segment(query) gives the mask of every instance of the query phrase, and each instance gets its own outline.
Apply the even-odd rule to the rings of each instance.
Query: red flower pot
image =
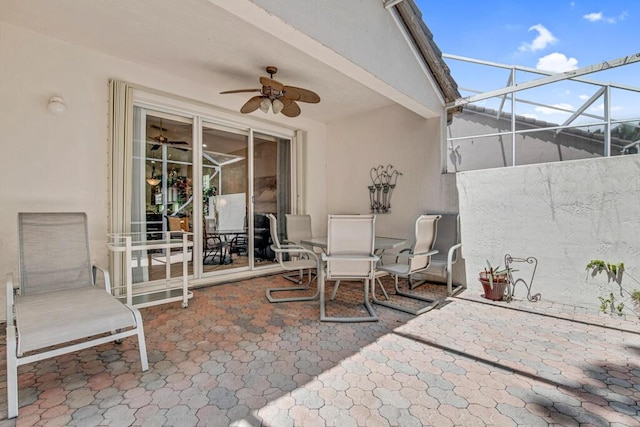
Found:
[[[491,300],[498,301],[502,301],[506,292],[508,283],[507,280],[506,275],[504,276],[494,277],[493,282],[493,286],[491,286],[490,282],[485,273],[481,271],[479,279],[483,287],[484,293],[484,297]]]

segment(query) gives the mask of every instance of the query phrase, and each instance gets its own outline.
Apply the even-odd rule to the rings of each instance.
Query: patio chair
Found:
[[[395,295],[422,301],[429,302],[427,306],[417,309],[413,309],[393,303],[389,301],[378,300],[374,292],[372,292],[372,299],[374,303],[409,313],[414,315],[418,315],[428,311],[436,307],[440,301],[418,295],[411,293],[404,292],[399,289],[398,282],[399,277],[407,278],[409,283],[413,274],[424,271],[429,267],[432,256],[438,253],[434,248],[437,235],[437,225],[440,215],[422,215],[416,220],[415,227],[415,241],[413,245],[407,253],[399,253],[395,263],[381,265],[377,267],[377,271],[390,274],[394,277]],[[405,258],[407,262],[400,262],[400,258]]]
[[[457,262],[460,249],[462,245],[460,237],[460,217],[458,213],[444,213],[441,217],[437,224],[437,239],[433,248],[439,252],[432,256],[430,265],[424,273],[427,275],[434,275],[442,278],[446,281],[448,296],[456,295],[467,286],[453,284],[453,265]],[[411,290],[424,283],[424,282],[410,283]]]
[[[328,215],[328,224],[327,252],[322,254],[322,259],[326,264],[325,268],[320,271],[321,277],[319,281],[320,293],[320,299],[321,321],[350,322],[377,321],[378,317],[369,302],[369,292],[375,271],[375,264],[380,258],[374,254],[375,230],[375,215]],[[325,313],[325,305],[324,284],[325,280],[363,281],[364,304],[369,316],[344,317],[328,317]]]
[[[19,213],[18,229],[19,251],[19,282],[15,288],[11,273],[7,277],[7,325],[6,329],[7,351],[7,383],[8,417],[12,418],[18,416],[18,366],[137,335],[142,371],[148,370],[148,365],[142,319],[139,311],[135,308],[124,304],[111,295],[109,273],[91,265],[86,213]],[[96,274],[99,269],[104,274],[104,289],[96,285]]]
[[[272,293],[289,291],[307,291],[311,289],[311,284],[316,275],[312,275],[312,270],[318,270],[319,260],[317,256],[314,252],[296,244],[281,244],[278,234],[277,220],[275,216],[271,214],[267,214],[271,236],[272,243],[271,248],[275,254],[275,258],[282,268],[288,271],[299,271],[308,270],[308,281],[305,286],[295,287],[284,287],[267,289],[266,296],[269,302],[279,302],[308,301],[317,299],[319,294],[319,286],[314,294],[296,297],[276,298],[272,296]],[[294,258],[290,260],[285,260],[285,254]]]
[[[286,233],[287,237],[284,243],[297,245],[309,250],[316,252],[313,247],[303,244],[302,240],[307,240],[312,238],[311,215],[299,215],[285,214]],[[297,275],[288,275],[284,276],[286,279],[298,284],[302,284],[304,279],[303,270],[300,270]]]
[[[222,265],[227,263],[231,263],[231,259],[227,255],[228,250],[230,243],[226,241],[216,232],[214,220],[205,218],[203,221],[203,227],[204,231],[203,236],[203,264],[216,264],[216,256],[218,260],[217,264]],[[211,257],[211,261],[207,262],[208,257]]]

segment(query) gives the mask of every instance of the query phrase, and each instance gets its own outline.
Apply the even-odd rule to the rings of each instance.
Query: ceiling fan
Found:
[[[264,112],[268,112],[270,106],[274,114],[281,113],[288,117],[297,117],[301,112],[300,108],[297,102],[316,103],[320,103],[320,97],[314,92],[310,90],[291,86],[287,86],[273,79],[273,75],[277,73],[277,67],[273,66],[267,66],[266,71],[271,77],[259,77],[262,88],[233,90],[220,92],[222,94],[249,92],[258,92],[261,94],[252,97],[243,105],[240,111],[245,114],[253,112],[259,108]]]
[[[162,117],[160,120],[160,125],[151,124],[150,127],[154,129],[161,131],[159,134],[151,138],[151,139],[157,143],[151,147],[151,151],[158,150],[161,146],[161,144],[176,145],[188,145],[188,142],[184,141],[180,141],[176,140],[177,141],[169,140],[165,135],[164,137],[164,132],[167,132],[169,130],[162,126]],[[185,149],[179,148],[181,150],[186,151]]]

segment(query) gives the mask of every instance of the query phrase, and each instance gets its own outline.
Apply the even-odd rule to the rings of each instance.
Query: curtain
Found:
[[[109,233],[130,233],[130,216],[132,156],[133,92],[133,88],[127,83],[117,80],[109,80],[109,139],[108,143],[109,151],[108,159],[109,183]],[[110,253],[110,268],[115,287],[124,282],[124,274],[121,269],[120,277],[114,276],[114,254]],[[120,263],[125,260],[121,256]]]

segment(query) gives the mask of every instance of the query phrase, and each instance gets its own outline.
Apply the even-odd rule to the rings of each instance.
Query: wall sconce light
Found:
[[[58,96],[53,96],[49,99],[47,107],[49,111],[50,112],[57,115],[62,115],[66,110],[66,106],[62,98]]]
[[[394,169],[393,165],[389,165],[385,168],[382,164],[377,167],[370,168],[370,176],[373,185],[368,186],[370,198],[370,213],[391,213],[391,196],[396,186],[397,178],[404,174]]]

